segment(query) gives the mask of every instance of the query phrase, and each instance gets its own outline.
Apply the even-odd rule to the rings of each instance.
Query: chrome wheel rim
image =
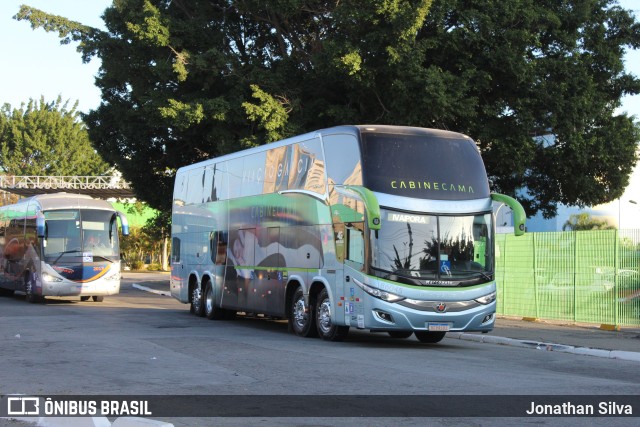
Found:
[[[208,291],[205,298],[206,311],[208,315],[209,314],[212,313],[213,309],[213,293],[210,291]]]
[[[305,302],[303,297],[301,297],[297,300],[296,300],[293,306],[293,317],[295,326],[299,330],[303,329],[307,321],[307,310]]]
[[[332,325],[331,318],[331,306],[329,298],[323,300],[321,304],[318,307],[318,312],[317,316],[318,326],[320,330],[323,334],[329,334]]]
[[[192,302],[194,309],[196,309],[200,306],[201,302],[201,292],[199,288],[195,288],[192,293]]]

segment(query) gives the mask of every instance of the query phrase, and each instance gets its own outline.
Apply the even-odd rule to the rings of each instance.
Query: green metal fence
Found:
[[[518,237],[511,234],[498,234],[496,249],[496,276],[498,292],[498,314],[556,320],[613,325],[640,326],[640,230],[599,230],[594,231],[528,233]]]

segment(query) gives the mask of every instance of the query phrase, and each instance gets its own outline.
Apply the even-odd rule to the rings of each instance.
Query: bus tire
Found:
[[[104,300],[104,296],[92,296],[92,300],[95,302],[103,302]]]
[[[0,296],[11,296],[13,295],[15,291],[12,289],[0,288]]]
[[[84,302],[89,300],[90,298],[90,296],[80,296],[80,301]]]
[[[225,311],[222,309],[215,306],[215,302],[213,290],[210,282],[208,282],[205,287],[203,304],[204,308],[204,315],[207,319],[212,320],[220,320],[225,318]]]
[[[413,331],[389,331],[388,333],[390,337],[395,338],[402,339],[410,337],[413,333]]]
[[[34,293],[33,292],[33,278],[31,274],[27,273],[25,276],[25,282],[24,286],[25,298],[27,302],[32,303],[36,303],[40,302],[40,297]]]
[[[204,307],[202,295],[202,292],[199,286],[195,284],[191,292],[191,297],[190,312],[198,316],[204,316]]]
[[[414,331],[415,336],[420,342],[425,343],[437,343],[441,341],[445,336],[447,332],[443,332],[437,331],[439,332],[421,331]]]
[[[323,288],[321,292],[319,293],[315,310],[316,318],[316,325],[318,334],[323,340],[334,341],[342,341],[347,335],[349,330],[349,326],[340,326],[333,323],[331,316],[331,301],[326,288]]]
[[[317,330],[315,324],[314,310],[311,304],[307,304],[305,300],[303,291],[301,287],[297,287],[291,300],[289,323],[289,329],[295,334],[302,337],[313,337],[317,336]]]

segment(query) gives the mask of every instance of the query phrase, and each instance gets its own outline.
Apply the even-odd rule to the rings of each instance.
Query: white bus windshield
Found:
[[[491,213],[459,216],[424,215],[400,212],[382,209],[383,227],[376,233],[372,231],[372,269],[374,274],[387,279],[410,284],[430,286],[438,285],[449,286],[468,285],[486,282],[493,279],[493,262],[491,250]]]
[[[81,257],[99,257],[110,260],[115,260],[119,258],[119,249],[117,229],[117,222],[112,211],[82,209],[80,210],[62,210],[45,212],[46,228],[46,243],[44,247],[44,254],[46,262],[55,263],[60,261],[67,262],[72,260],[76,261]]]

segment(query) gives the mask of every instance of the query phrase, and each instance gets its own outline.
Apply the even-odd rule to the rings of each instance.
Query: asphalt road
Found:
[[[439,344],[423,344],[414,339],[393,339],[385,334],[352,331],[344,342],[336,343],[300,338],[290,334],[284,321],[240,317],[233,321],[212,321],[190,315],[189,307],[167,296],[150,293],[133,287],[133,283],[153,288],[169,279],[166,275],[127,273],[118,296],[108,297],[101,303],[59,298],[49,299],[43,304],[27,304],[21,295],[0,298],[0,355],[2,362],[0,373],[0,394],[55,395],[152,395],[170,396],[191,395],[236,395],[240,404],[246,404],[246,395],[286,396],[387,395],[414,396],[456,396],[452,399],[478,405],[478,396],[497,395],[506,406],[510,401],[503,396],[523,395],[598,396],[608,400],[617,395],[640,396],[640,366],[637,362],[602,358],[446,338]],[[523,425],[512,418],[458,418],[454,415],[418,419],[410,410],[408,416],[391,418],[318,417],[250,418],[158,417],[179,426],[226,425]],[[584,418],[528,418],[525,422],[547,425],[583,425]],[[608,425],[632,425],[637,418],[598,418]],[[310,412],[317,411],[323,402],[309,398]],[[327,411],[336,410],[336,400],[327,399]],[[635,417],[640,413],[640,399],[633,403]],[[0,420],[0,425],[18,425],[15,421]],[[366,410],[353,416],[367,416]]]

